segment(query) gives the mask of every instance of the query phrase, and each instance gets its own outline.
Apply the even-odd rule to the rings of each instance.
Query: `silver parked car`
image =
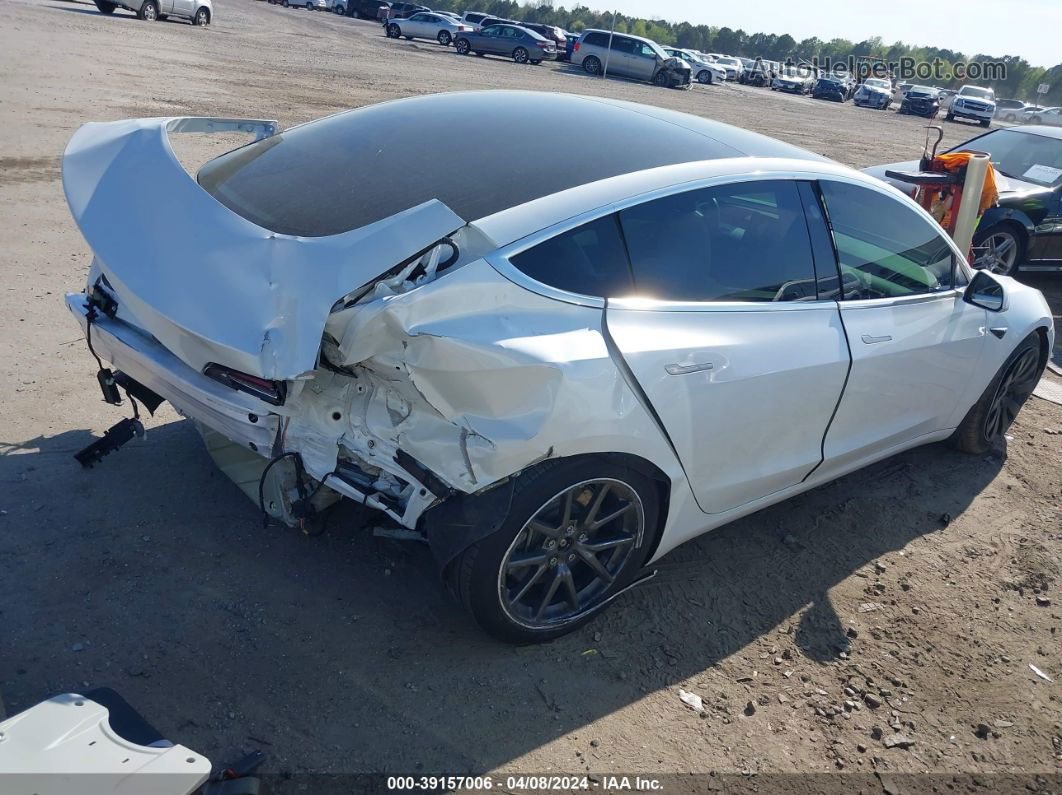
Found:
[[[385,30],[388,37],[396,39],[402,37],[408,39],[419,38],[436,40],[444,46],[449,46],[459,33],[471,32],[471,26],[456,21],[448,16],[433,12],[418,12],[405,19],[395,19],[389,22]]]
[[[691,50],[668,47],[664,47],[664,52],[671,57],[681,58],[690,65],[693,76],[699,83],[706,84],[721,83],[727,79],[727,70],[723,67],[708,60],[706,56]]]
[[[637,36],[615,34],[608,31],[588,29],[583,32],[573,49],[572,60],[573,64],[582,66],[585,71],[593,75],[608,73],[647,81],[662,85],[691,85],[692,71],[687,63],[680,58],[670,57],[655,41]],[[672,83],[673,75],[680,77]]]
[[[141,20],[152,21],[164,19],[171,16],[186,18],[196,25],[201,26],[209,25],[213,18],[212,0],[114,0],[95,0],[95,5],[101,13],[110,15],[119,7],[134,12]]]

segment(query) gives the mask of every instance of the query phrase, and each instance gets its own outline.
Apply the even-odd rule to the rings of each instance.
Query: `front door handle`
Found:
[[[710,363],[693,364],[689,365],[669,364],[665,366],[666,372],[670,375],[681,375],[704,371],[713,369],[714,364]]]
[[[873,344],[891,341],[892,337],[890,335],[874,336],[867,334],[863,334],[861,338],[865,344]]]

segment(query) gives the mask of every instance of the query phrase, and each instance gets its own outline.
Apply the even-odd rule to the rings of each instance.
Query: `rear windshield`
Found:
[[[222,155],[203,166],[198,175],[199,184],[225,206],[261,227],[283,234],[303,236],[327,236],[359,228],[436,198],[468,222],[581,184],[657,166],[741,155],[699,129],[702,120],[686,116],[681,123],[668,123],[631,109],[578,97],[517,92],[470,92],[459,94],[439,94],[394,101],[350,111],[297,127]],[[545,122],[562,117],[569,130],[593,130],[595,134],[566,136],[561,147]]]

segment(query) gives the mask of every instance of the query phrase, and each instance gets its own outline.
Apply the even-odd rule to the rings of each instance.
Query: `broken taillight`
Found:
[[[212,362],[204,370],[204,375],[232,388],[249,394],[273,405],[283,405],[286,395],[286,386],[284,382],[265,379],[229,368]]]

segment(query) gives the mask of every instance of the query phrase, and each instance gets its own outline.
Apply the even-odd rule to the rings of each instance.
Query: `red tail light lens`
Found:
[[[580,47],[580,42],[576,41],[573,47],[573,52],[576,53],[579,51]]]
[[[232,388],[249,394],[273,405],[283,405],[286,395],[286,386],[284,382],[265,379],[228,368],[211,362],[204,370],[204,375]]]

